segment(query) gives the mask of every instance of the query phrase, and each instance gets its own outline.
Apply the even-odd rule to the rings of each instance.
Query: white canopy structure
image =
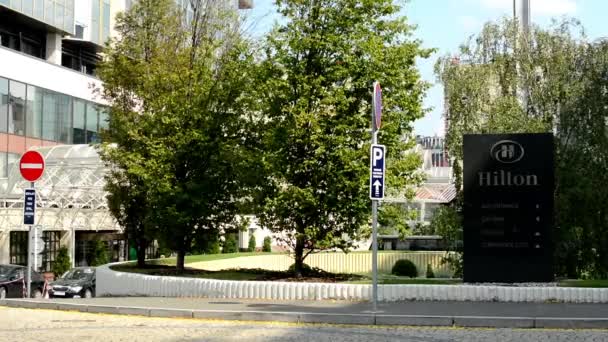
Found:
[[[34,148],[45,157],[45,170],[43,176],[35,182],[36,194],[36,223],[43,230],[88,230],[97,231],[120,230],[108,211],[105,197],[104,184],[104,173],[106,169],[95,148],[88,145],[58,145],[56,146]],[[24,189],[31,187],[30,182],[24,180],[19,171],[18,160],[9,165],[8,178],[0,179],[0,230],[27,230],[23,224],[23,203]]]

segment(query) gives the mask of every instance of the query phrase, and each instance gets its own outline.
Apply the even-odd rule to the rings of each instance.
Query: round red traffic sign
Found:
[[[40,178],[43,174],[45,165],[43,156],[39,152],[35,151],[28,151],[22,155],[19,165],[20,170],[22,177],[28,181],[33,182]]]

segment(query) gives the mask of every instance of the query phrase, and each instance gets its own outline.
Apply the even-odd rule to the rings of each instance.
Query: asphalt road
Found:
[[[533,303],[470,302],[422,301],[406,301],[402,302],[380,302],[377,314],[398,315],[449,316],[523,317],[592,318],[608,318],[608,305],[602,304]],[[123,297],[119,298],[104,297],[88,299],[52,299],[51,301],[59,302],[111,306],[146,307],[156,308],[198,310],[288,312],[330,313],[343,314],[367,314],[372,312],[372,304],[367,302],[331,301],[281,301],[230,299],[182,298],[140,297]],[[39,300],[48,302],[50,300]]]
[[[488,341],[565,341],[608,341],[608,330],[552,330],[530,329],[482,329],[386,327],[325,325],[220,321],[190,319],[156,318],[85,313],[35,309],[27,309],[0,307],[0,341],[101,341],[105,342],[122,341],[144,341],[148,342],[161,341],[238,341],[243,342],[254,341],[301,341],[362,342],[391,341],[436,342],[461,341],[465,342]]]

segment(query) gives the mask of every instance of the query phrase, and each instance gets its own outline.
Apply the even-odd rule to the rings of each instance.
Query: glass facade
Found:
[[[100,130],[108,128],[108,117],[107,110],[94,103],[34,86],[0,77],[0,133],[6,133],[27,138],[39,139],[64,144],[79,144],[100,142]],[[8,165],[19,157],[17,154],[9,153],[5,151],[0,151],[0,177],[7,177]]]
[[[0,0],[0,4],[10,8],[16,11],[37,19],[49,25],[69,33],[74,34],[74,0]]]
[[[20,265],[27,266],[28,242],[28,231],[11,231],[10,234],[10,263],[16,265]]]
[[[61,231],[42,231],[43,235],[42,238],[45,244],[42,255],[42,263],[39,267],[38,272],[48,272],[52,270],[52,265],[55,260],[57,256],[60,245]]]
[[[103,45],[109,37],[110,31],[110,18],[111,14],[110,5],[110,0],[92,0],[91,5],[91,41],[99,45]]]

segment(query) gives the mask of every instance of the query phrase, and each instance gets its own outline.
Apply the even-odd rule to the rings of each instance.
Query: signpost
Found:
[[[43,174],[45,165],[43,156],[38,151],[28,151],[22,155],[19,164],[20,173],[24,179],[31,182],[30,189],[25,189],[24,194],[24,225],[29,225],[28,244],[28,251],[27,290],[27,295],[31,297],[31,280],[32,260],[33,262],[33,267],[37,268],[38,240],[38,234],[37,229],[34,229],[35,219],[35,181],[39,179]]]
[[[549,133],[534,134],[464,135],[464,156],[463,160],[464,172],[464,282],[545,282],[553,280],[552,250],[554,178],[554,148],[553,135]]]
[[[370,152],[370,197],[372,201],[372,262],[373,284],[373,312],[377,311],[378,292],[377,275],[377,255],[378,251],[377,240],[377,221],[378,201],[383,199],[385,184],[384,179],[386,150],[384,146],[377,144],[377,132],[381,126],[382,104],[382,92],[379,82],[374,82],[373,88],[372,105],[372,144]]]

